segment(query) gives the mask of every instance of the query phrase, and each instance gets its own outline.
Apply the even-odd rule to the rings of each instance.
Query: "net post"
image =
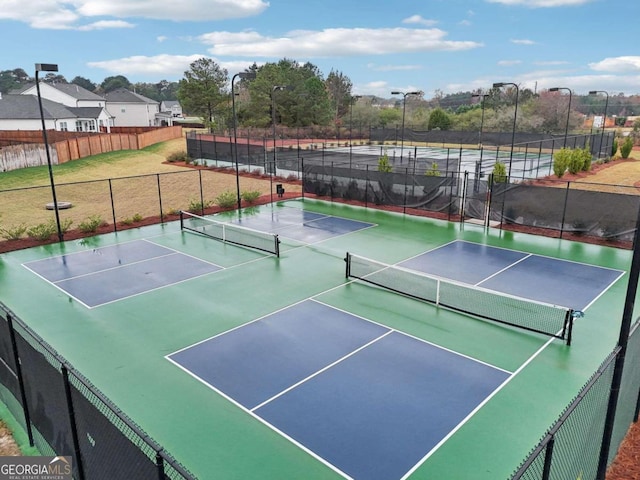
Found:
[[[279,237],[276,233],[274,236],[275,247],[274,248],[276,257],[279,258],[280,256],[280,242]]]
[[[184,230],[184,213],[181,209],[179,213],[180,219],[180,229],[183,230]]]
[[[344,260],[346,264],[346,266],[345,275],[347,279],[350,278],[350,272],[351,260],[351,256],[349,252],[347,252],[345,257]]]
[[[569,346],[571,345],[572,335],[572,331],[574,319],[574,311],[573,309],[569,309],[566,314],[567,315],[566,322],[566,345]]]

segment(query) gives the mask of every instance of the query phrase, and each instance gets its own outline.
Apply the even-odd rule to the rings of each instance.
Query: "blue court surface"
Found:
[[[421,464],[436,447],[503,384],[510,378],[510,372],[442,348],[313,300],[307,300],[172,354],[166,358],[265,423],[337,471],[350,478],[368,480],[398,480]]]
[[[400,266],[443,278],[481,287],[522,298],[583,311],[596,299],[623,275],[623,271],[564,260],[464,241],[457,240],[402,262]]]
[[[87,307],[92,308],[211,273],[221,269],[221,267],[146,240],[138,240],[130,242],[48,258],[26,263],[25,267],[32,271]]]
[[[371,223],[328,215],[292,208],[283,208],[278,210],[260,210],[254,214],[245,212],[237,219],[233,220],[234,223],[256,230],[277,234],[282,237],[310,244],[338,236],[355,232],[375,226]]]

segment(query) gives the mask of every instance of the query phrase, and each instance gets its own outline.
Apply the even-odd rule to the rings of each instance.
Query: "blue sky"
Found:
[[[429,99],[438,91],[448,93],[488,88],[495,82],[513,82],[524,88],[539,90],[554,87],[570,88],[577,94],[585,94],[590,90],[603,90],[611,94],[640,94],[640,55],[638,48],[637,20],[640,16],[639,0],[321,0],[0,0],[0,70],[22,68],[33,76],[34,63],[57,63],[61,74],[70,81],[78,75],[99,83],[108,76],[124,75],[132,82],[178,81],[192,62],[204,56],[212,58],[232,75],[253,63],[273,62],[285,57],[317,65],[326,77],[333,68],[352,79],[354,94],[390,97],[391,90],[422,90]]]

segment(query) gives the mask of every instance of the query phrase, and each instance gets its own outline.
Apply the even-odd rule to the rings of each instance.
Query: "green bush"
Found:
[[[21,238],[26,232],[27,228],[25,224],[21,224],[13,227],[5,228],[0,228],[0,236],[7,240],[16,240]]]
[[[56,233],[57,229],[56,223],[51,219],[48,223],[42,223],[27,229],[27,236],[31,238],[39,241],[43,241],[47,240]]]
[[[392,172],[393,168],[389,160],[389,157],[387,152],[385,148],[384,154],[380,157],[379,156],[378,165],[378,171],[387,173]]]
[[[237,205],[237,197],[235,192],[228,191],[220,194],[215,198],[215,203],[221,207],[221,208],[226,209],[231,208]]]
[[[204,203],[198,200],[193,200],[192,198],[189,203],[189,205],[187,211],[191,213],[196,213],[196,214],[200,213],[205,209],[209,207],[214,203],[210,201],[204,201]]]
[[[167,156],[167,161],[171,163],[176,162],[184,162],[188,163],[191,159],[186,151],[176,151],[178,152],[173,152]]]
[[[567,168],[571,174],[576,174],[583,170],[584,165],[585,161],[584,149],[574,149],[570,151],[569,161]],[[590,160],[590,153],[589,158]]]
[[[438,168],[438,164],[436,162],[432,162],[431,167],[430,169],[425,171],[425,175],[427,176],[431,176],[436,177],[440,176],[440,172]]]
[[[99,227],[105,224],[104,220],[98,215],[92,215],[80,223],[79,226],[80,231],[84,233],[95,233]]]
[[[260,191],[250,191],[246,192],[242,192],[241,194],[241,198],[246,202],[249,204],[252,204],[260,197],[261,193]]]
[[[629,158],[629,156],[632,150],[633,146],[633,141],[631,137],[632,136],[627,136],[624,141],[621,147],[620,148],[620,153],[622,158],[625,159]]]
[[[614,138],[612,145],[612,149],[611,156],[614,157],[617,153],[619,147],[619,143],[617,138]]]
[[[586,172],[590,171],[592,162],[592,155],[590,149],[586,147],[580,150],[582,158],[582,165],[581,170]]]
[[[493,170],[493,179],[494,183],[505,183],[507,180],[507,174],[506,165],[502,162],[497,161],[494,165]]]
[[[567,148],[563,148],[553,154],[553,169],[554,173],[558,178],[562,178],[562,177],[567,170],[571,161],[572,151]]]

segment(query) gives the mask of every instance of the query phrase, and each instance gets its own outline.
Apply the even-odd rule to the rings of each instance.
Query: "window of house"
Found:
[[[88,123],[88,131],[95,131],[96,129],[96,127],[95,120],[90,120]]]
[[[68,131],[68,129],[67,122],[60,122],[60,131]]]
[[[76,125],[76,131],[78,132],[82,132],[83,130],[82,126],[82,122],[78,120],[75,125]]]

